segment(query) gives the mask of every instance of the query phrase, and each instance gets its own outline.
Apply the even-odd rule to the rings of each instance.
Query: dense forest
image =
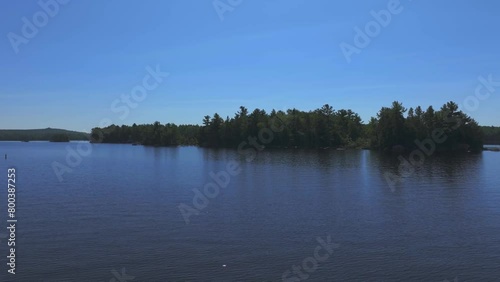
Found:
[[[60,129],[47,128],[45,129],[39,129],[17,130],[0,130],[0,141],[48,141],[52,139],[59,139],[64,138],[61,136],[65,136],[64,139],[75,140],[89,140],[89,134],[81,132],[71,131]]]
[[[233,117],[223,118],[218,114],[204,116],[201,125],[177,125],[169,123],[163,125],[159,122],[144,125],[120,126],[114,125],[104,128],[93,128],[91,134],[92,142],[115,143],[137,143],[156,146],[197,145],[202,147],[225,148],[237,148],[244,142],[249,142],[254,138],[265,139],[265,147],[282,148],[369,148],[390,151],[397,147],[409,150],[417,147],[415,140],[425,140],[438,132],[447,139],[436,146],[438,150],[481,150],[485,139],[490,145],[494,141],[500,141],[500,128],[480,127],[476,121],[458,109],[458,105],[450,101],[437,110],[430,106],[424,110],[419,106],[407,109],[400,102],[394,102],[390,107],[384,107],[367,124],[363,124],[359,115],[351,110],[342,109],[338,110],[327,104],[313,111],[302,111],[295,109],[280,111],[273,110],[269,113],[258,108],[250,112],[242,105]]]
[[[482,129],[484,136],[484,144],[488,144],[492,145],[495,144],[500,145],[500,127],[487,126],[483,126]]]
[[[69,137],[65,134],[61,133],[60,134],[56,134],[52,136],[51,137],[49,140],[51,142],[70,142],[70,141]]]
[[[162,146],[193,145],[198,145],[199,132],[201,127],[197,125],[177,125],[169,123],[162,125],[158,121],[152,124],[138,125],[134,124],[131,126],[121,125],[123,126],[112,125],[103,129],[99,128],[92,129],[91,138],[91,142],[102,143],[138,143],[143,145]]]
[[[414,148],[416,145],[415,140],[423,140],[432,136],[438,131],[446,136],[446,140],[442,143],[436,144],[437,150],[482,150],[483,146],[483,133],[476,121],[463,112],[458,110],[458,105],[452,101],[445,104],[437,111],[430,105],[425,111],[419,106],[414,109],[412,108],[406,110],[400,102],[394,102],[390,108],[383,107],[378,114],[376,118],[372,118],[369,123],[367,135],[370,139],[370,143],[373,147],[386,150],[398,145],[408,148]]]

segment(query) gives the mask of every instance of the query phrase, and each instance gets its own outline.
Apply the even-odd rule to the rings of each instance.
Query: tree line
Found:
[[[236,148],[250,136],[258,136],[259,132],[276,124],[283,128],[278,132],[274,132],[273,137],[265,147],[282,148],[368,148],[389,151],[396,147],[411,149],[416,147],[415,140],[423,140],[439,130],[446,137],[446,141],[438,145],[438,150],[481,150],[483,145],[485,129],[479,126],[475,120],[458,109],[458,105],[453,102],[446,103],[438,111],[429,106],[425,111],[419,106],[407,109],[399,102],[395,101],[390,107],[384,107],[365,125],[359,115],[349,109],[336,110],[328,104],[311,111],[302,111],[294,108],[283,111],[272,110],[269,114],[264,110],[257,108],[251,112],[243,106],[231,117],[222,118],[218,113],[204,116],[201,125],[177,125],[170,123],[162,124],[158,121],[152,124],[123,126],[112,125],[105,128],[93,128],[91,134],[92,142],[115,143],[139,143],[144,145],[161,146],[194,145],[213,148]],[[495,134],[500,132],[488,129]]]
[[[0,141],[40,141],[57,140],[89,140],[89,134],[87,133],[65,130],[61,129],[45,128],[47,129],[30,129],[24,130],[8,129],[0,130]]]
[[[163,125],[157,121],[152,124],[148,124],[138,125],[134,123],[132,126],[122,125],[123,126],[112,125],[102,129],[97,127],[92,129],[91,136],[91,142],[102,143],[126,143],[139,144],[153,146],[167,146],[190,145],[198,145],[198,139],[200,128],[198,125],[177,125],[169,123]]]
[[[500,145],[500,127],[487,126],[483,126],[482,129],[484,136],[484,143],[487,144],[492,145],[497,144],[495,145]]]

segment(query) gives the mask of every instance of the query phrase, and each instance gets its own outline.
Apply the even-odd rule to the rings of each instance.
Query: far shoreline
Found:
[[[187,147],[194,147],[208,149],[222,149],[237,150],[237,148],[219,147],[206,147],[197,145],[189,144],[183,144],[168,146],[146,145],[138,143],[122,143],[100,142],[93,142],[87,139],[85,140],[70,140],[66,141],[38,140],[0,140],[0,142],[9,142],[32,143],[34,142],[39,143],[68,143],[87,142],[93,144],[127,145],[135,146],[139,146],[157,148],[164,148]],[[403,152],[382,151],[375,148],[363,147],[342,147],[334,148],[336,147],[318,148],[290,147],[274,147],[266,146],[262,149],[269,150],[305,150],[328,151],[340,151],[359,150],[376,151],[389,154],[404,154],[409,153],[418,148],[405,149]],[[500,144],[488,144],[483,146],[482,150],[477,151],[476,153],[485,151],[496,152],[500,152]],[[471,151],[461,150],[440,150],[434,153],[471,153]]]

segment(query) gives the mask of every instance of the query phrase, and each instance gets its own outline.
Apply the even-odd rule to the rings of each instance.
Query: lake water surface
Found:
[[[399,174],[397,156],[386,156],[377,152],[358,150],[337,151],[319,150],[265,150],[249,163],[235,150],[216,150],[193,147],[159,148],[125,145],[93,144],[91,153],[59,181],[52,167],[53,161],[66,165],[67,145],[76,149],[78,143],[20,142],[0,142],[0,154],[8,154],[8,160],[1,160],[0,181],[1,235],[6,235],[7,169],[15,166],[17,173],[17,225],[16,276],[7,274],[7,243],[4,237],[0,245],[0,281],[280,281],[288,269],[295,278],[293,266],[309,265],[309,272],[300,269],[302,278],[311,281],[437,281],[500,281],[500,153],[460,154],[435,156],[427,159],[424,165],[407,174],[391,189],[385,178],[386,173]],[[230,178],[230,183],[203,208],[186,223],[179,209],[180,204],[193,205],[194,189],[201,191],[207,183],[213,182],[210,173],[224,171],[232,161],[237,161],[241,171]],[[321,255],[328,254],[324,261],[313,263],[319,237],[326,242],[328,235],[336,247],[331,254],[321,249]]]

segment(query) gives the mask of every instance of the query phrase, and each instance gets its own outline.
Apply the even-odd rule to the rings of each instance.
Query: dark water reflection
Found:
[[[263,150],[252,162],[248,162],[234,150],[212,150],[193,147],[159,148],[124,145],[92,145],[92,153],[59,182],[52,169],[52,161],[64,162],[67,144],[35,142],[25,143],[1,142],[1,153],[8,153],[9,159],[2,162],[2,182],[6,183],[7,166],[15,166],[18,171],[18,227],[18,281],[109,281],[115,277],[112,271],[123,269],[137,281],[278,281],[283,273],[312,255],[318,243],[315,238],[329,236],[340,246],[308,276],[309,281],[450,281],[456,277],[461,281],[497,281],[500,258],[500,153],[438,155],[428,159],[411,174],[402,176],[392,191],[384,176],[388,173],[400,175],[398,157],[362,150],[335,151],[331,150]],[[209,174],[225,170],[229,161],[238,161],[241,170],[199,214],[191,216],[187,226],[177,206],[182,203],[193,206],[194,188],[203,191],[203,186],[212,181]],[[6,188],[0,194],[3,208],[6,202]],[[7,282],[5,266],[0,279]],[[7,246],[2,241],[0,249],[5,254]],[[6,266],[6,257],[2,256],[0,263]]]

